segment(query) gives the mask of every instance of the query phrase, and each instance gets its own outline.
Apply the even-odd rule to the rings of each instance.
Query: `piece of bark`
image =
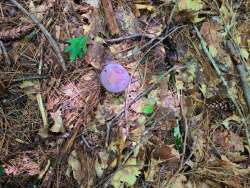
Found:
[[[101,0],[101,4],[104,12],[105,17],[105,21],[106,21],[108,27],[111,34],[112,35],[119,35],[120,31],[119,27],[116,20],[112,4],[111,0]]]

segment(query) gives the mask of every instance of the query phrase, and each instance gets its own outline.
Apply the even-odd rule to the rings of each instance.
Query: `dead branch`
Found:
[[[58,46],[56,42],[52,37],[51,35],[47,30],[39,21],[34,15],[30,13],[20,4],[15,0],[8,0],[12,3],[20,10],[30,18],[41,30],[50,43],[56,53],[58,59],[64,71],[68,70],[66,68],[65,62]]]
[[[106,22],[109,29],[111,33],[111,35],[119,35],[120,31],[120,30],[115,17],[113,8],[111,0],[101,0],[101,2],[103,9],[105,17]]]

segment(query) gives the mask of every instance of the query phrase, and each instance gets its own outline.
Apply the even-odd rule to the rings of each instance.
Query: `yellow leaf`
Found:
[[[97,157],[97,160],[96,158],[95,165],[95,170],[98,177],[101,177],[102,176],[104,171],[108,166],[108,158],[109,156],[107,152],[99,152],[100,162]]]
[[[202,9],[203,8],[203,4],[202,0],[181,0],[179,1],[177,6],[179,11],[185,10],[198,11]]]
[[[145,9],[152,12],[153,11],[155,11],[155,7],[151,5],[137,4],[135,4],[136,9],[141,10]]]
[[[206,18],[204,17],[199,18],[198,15],[195,15],[193,19],[192,17],[192,23],[197,23],[202,21]]]
[[[53,132],[57,133],[60,132],[65,132],[65,130],[63,124],[63,120],[61,115],[61,111],[59,110],[58,109],[55,113],[51,113],[52,119],[54,120],[54,124],[51,128],[50,130]]]
[[[213,46],[215,45],[210,44],[212,45],[209,45],[209,51],[212,56],[212,57],[216,57],[217,53],[217,49]]]
[[[247,50],[248,49],[242,48],[241,47],[240,52],[241,56],[246,60],[249,58],[249,54]]]
[[[81,164],[78,158],[77,154],[75,150],[73,150],[70,155],[68,159],[68,163],[71,168],[73,172],[73,176],[75,180],[76,179],[79,184],[80,184],[82,180],[81,165]]]
[[[203,83],[201,83],[199,88],[203,95],[204,96],[206,96],[207,88],[207,86]]]

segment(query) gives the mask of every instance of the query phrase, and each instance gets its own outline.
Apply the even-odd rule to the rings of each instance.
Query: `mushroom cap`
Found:
[[[101,82],[101,83],[106,90],[110,92],[117,93],[124,91],[128,86],[130,81],[130,77],[128,72],[127,71],[122,65],[115,63],[111,63],[106,65],[105,65],[101,72],[100,78]]]

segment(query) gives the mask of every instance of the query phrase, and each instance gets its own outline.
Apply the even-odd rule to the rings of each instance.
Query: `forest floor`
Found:
[[[153,187],[194,188],[250,187],[250,88],[250,1],[246,0],[110,0],[18,0],[0,0],[0,187],[6,188],[15,187],[55,187],[59,188],[80,187],[128,187],[149,188]],[[121,64],[129,74],[129,82],[119,73],[112,77],[108,76],[110,83],[104,84],[100,78],[100,74],[109,63]],[[126,87],[119,92],[114,92],[124,83]],[[113,89],[108,89],[114,81],[115,85]]]

